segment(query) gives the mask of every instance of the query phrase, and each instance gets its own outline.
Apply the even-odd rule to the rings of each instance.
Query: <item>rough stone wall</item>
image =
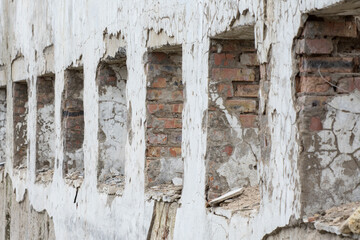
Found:
[[[0,162],[5,162],[6,160],[6,131],[6,114],[7,110],[6,99],[6,89],[0,89]]]
[[[124,186],[125,143],[126,145],[127,125],[126,90],[126,82],[127,74],[126,65],[123,61],[122,63],[112,63],[114,64],[101,63],[97,73],[97,80],[99,88],[99,134],[98,132],[99,151],[98,182],[113,186],[115,185]]]
[[[64,170],[65,174],[71,174],[75,173],[79,174],[83,174],[84,162],[83,150],[84,128],[84,117],[83,94],[84,83],[83,76],[83,72],[80,70],[67,70],[65,73],[65,84],[63,96],[62,116],[62,120],[64,129],[64,146],[65,162]]]
[[[13,117],[14,121],[14,163],[14,167],[19,168],[27,168],[27,146],[28,148],[27,131],[28,97],[28,88],[27,83],[14,83],[13,87],[14,103]]]
[[[37,145],[37,155],[36,170],[42,172],[53,169],[55,160],[55,149],[56,145],[55,138],[56,140],[55,131],[55,120],[54,113],[55,111],[54,106],[55,84],[55,80],[54,76],[45,76],[37,79]]]
[[[183,163],[181,156],[182,126],[183,88],[181,73],[181,66],[182,62],[181,53],[175,52],[168,53],[162,52],[153,52],[148,54],[147,65],[147,129],[146,133],[147,143],[146,155],[147,175],[147,181],[149,186],[173,183],[182,185]]]
[[[207,198],[211,199],[227,192],[232,189],[242,187],[253,186],[258,184],[257,170],[258,159],[260,158],[260,150],[258,134],[258,98],[260,74],[259,65],[254,44],[252,40],[212,40],[209,58],[209,97],[207,157],[207,183],[209,187],[208,191]]]
[[[303,190],[302,200],[305,214],[313,213],[317,211],[324,210],[332,206],[348,202],[360,200],[360,181],[358,177],[360,173],[360,113],[359,109],[360,97],[359,58],[360,54],[359,35],[355,18],[338,18],[334,19],[320,18],[309,18],[305,25],[300,37],[296,42],[300,73],[297,79],[297,102],[300,110],[299,115],[299,122],[301,138],[303,149],[301,156],[302,186]]]

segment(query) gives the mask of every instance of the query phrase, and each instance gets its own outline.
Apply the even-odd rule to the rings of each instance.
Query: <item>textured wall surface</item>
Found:
[[[211,51],[209,55],[209,97],[207,157],[206,161],[207,169],[207,183],[209,187],[207,198],[212,199],[233,189],[241,187],[254,186],[258,184],[257,165],[260,158],[260,147],[258,135],[258,124],[257,120],[258,112],[258,98],[260,75],[259,65],[253,40],[241,41],[217,41],[213,40],[211,44]]]
[[[321,209],[360,199],[354,175],[359,175],[357,164],[359,143],[358,120],[359,109],[357,70],[358,62],[357,51],[349,52],[347,46],[357,49],[356,40],[352,41],[352,25],[331,26],[348,34],[334,41],[328,32],[325,37],[320,36],[324,28],[312,24],[312,39],[323,41],[318,45],[310,45],[301,34],[310,22],[319,22],[320,17],[335,17],[339,15],[360,15],[360,2],[353,0],[227,0],[168,0],[100,1],[0,0],[0,88],[6,87],[6,137],[0,129],[0,139],[6,138],[5,164],[0,171],[0,210],[11,209],[0,212],[0,238],[37,239],[32,231],[41,226],[41,237],[45,239],[179,239],[261,239],[268,235],[278,239],[284,236],[317,235],[313,232],[290,228]],[[46,184],[37,181],[37,163],[44,162],[37,155],[39,130],[38,125],[38,79],[42,76],[55,76],[53,105],[54,113],[54,141],[50,148],[54,151],[54,166],[49,175],[41,175]],[[320,106],[322,115],[306,115],[301,106],[307,105],[298,89],[303,65],[310,69],[303,77],[318,92],[328,86],[317,79],[312,67],[319,56],[325,68],[333,62],[332,58],[341,58],[342,69],[352,69],[334,83],[351,92],[340,92],[331,87],[323,94],[314,95],[305,85],[306,98],[327,98],[326,106]],[[209,163],[217,161],[212,156],[214,152],[222,158],[212,174],[218,175],[221,189],[216,191],[216,197],[233,188],[252,186],[256,191],[258,210],[248,214],[236,207],[208,207],[207,194],[216,188],[209,183]],[[172,128],[160,130],[164,136],[152,136],[149,107],[151,90],[172,92],[164,100],[163,114],[172,114]],[[116,79],[106,95],[99,79],[99,66],[108,60],[113,61]],[[165,52],[166,81],[149,70],[149,54]],[[231,75],[223,79],[233,89],[222,88],[213,75],[213,68],[227,68],[225,61],[234,65],[235,70],[220,70],[217,74],[226,72]],[[221,126],[210,121],[214,111],[227,121],[221,132],[225,135],[222,144],[214,145],[221,133],[215,134],[211,131]],[[228,50],[212,43],[232,40],[243,46],[251,46],[251,51]],[[149,177],[156,183],[171,182],[179,184],[167,189],[166,197],[158,195],[157,184],[148,187]],[[224,106],[215,111],[213,103],[228,102],[239,97],[234,113]],[[150,161],[149,148],[162,146],[166,134],[166,150]],[[119,127],[105,124],[107,117],[119,120]],[[253,71],[244,81],[234,81],[242,75]],[[104,177],[108,172],[115,181],[109,184]],[[170,99],[177,90],[182,92],[174,102]],[[298,40],[303,40],[301,53],[297,47]],[[19,92],[25,81],[28,89]],[[237,200],[245,200],[245,191]],[[120,101],[105,104],[108,99]],[[18,219],[20,226],[10,219]],[[178,103],[176,108],[165,108]],[[0,105],[0,116],[5,112]],[[283,228],[293,229],[279,232]],[[116,62],[118,56],[124,59]]]
[[[307,21],[297,43],[297,48],[299,64],[299,74],[297,86],[298,103],[300,110],[299,115],[300,137],[304,150],[301,155],[301,169],[303,176],[303,205],[305,213],[309,213],[326,209],[334,205],[351,201],[358,201],[360,197],[360,181],[356,176],[360,176],[360,140],[359,105],[360,101],[359,58],[360,49],[358,43],[359,38],[356,19],[348,17],[334,19],[320,18]]]
[[[147,175],[147,181],[149,186],[164,184],[171,184],[182,185],[183,171],[183,162],[181,158],[181,146],[182,136],[181,131],[182,125],[183,93],[183,85],[181,75],[181,52],[165,53],[155,52],[149,54],[147,64],[147,94],[146,98],[147,102],[147,129],[146,133],[147,143],[146,155]]]

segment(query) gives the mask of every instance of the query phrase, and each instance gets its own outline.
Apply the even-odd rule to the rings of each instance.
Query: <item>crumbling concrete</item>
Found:
[[[66,160],[64,162],[64,172],[68,179],[74,180],[78,177],[83,177],[84,169],[84,155],[83,150],[84,128],[84,117],[83,94],[83,70],[67,70],[65,77],[65,85],[63,95],[62,120],[64,131],[63,137],[64,139],[64,155]]]
[[[124,184],[125,146],[126,142],[127,128],[126,88],[127,70],[126,68],[125,58],[122,61],[109,64],[110,63],[101,63],[97,73],[97,79],[99,87],[99,131],[98,135],[99,147],[99,158],[98,173],[99,189],[108,193],[113,194],[123,188]]]
[[[360,164],[359,154],[360,150],[360,111],[359,107],[360,97],[360,84],[358,66],[358,57],[360,53],[360,48],[358,44],[359,35],[355,18],[313,18],[309,18],[296,44],[296,50],[298,54],[299,66],[299,76],[297,80],[297,94],[298,100],[300,137],[303,148],[301,155],[301,163],[302,185],[303,190],[302,199],[305,214],[309,214],[348,202],[360,200],[360,190],[359,186]]]
[[[207,180],[208,188],[207,198],[210,200],[232,189],[240,187],[248,187],[258,185],[257,167],[260,156],[260,146],[258,134],[258,98],[260,75],[259,65],[256,54],[253,41],[226,40],[222,41],[218,40],[212,40],[209,58],[209,100],[207,154],[206,164],[207,166]]]
[[[51,180],[52,175],[46,178],[42,177],[48,171],[53,171],[54,167],[55,159],[56,138],[55,133],[54,101],[55,89],[55,80],[54,76],[45,76],[37,79],[37,146],[37,156],[36,169],[38,176],[37,180]]]

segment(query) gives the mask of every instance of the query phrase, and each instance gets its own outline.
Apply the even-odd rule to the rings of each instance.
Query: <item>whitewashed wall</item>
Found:
[[[290,0],[286,1],[270,0],[240,0],[236,1],[204,0],[99,1],[91,0],[64,1],[36,0],[1,0],[0,5],[0,65],[4,65],[7,87],[7,130],[12,129],[12,104],[11,77],[13,73],[24,73],[30,88],[28,135],[29,145],[27,173],[20,173],[12,170],[12,131],[7,132],[7,159],[6,170],[12,178],[17,201],[22,201],[27,190],[30,202],[36,211],[46,210],[53,219],[57,239],[146,239],[155,202],[145,200],[144,183],[146,98],[146,82],[144,56],[148,47],[157,47],[167,43],[182,44],[184,95],[182,154],[184,161],[184,184],[180,207],[177,211],[174,234],[175,239],[259,239],[279,227],[285,226],[293,219],[300,218],[300,193],[298,165],[299,150],[293,89],[295,69],[293,50],[293,40],[305,19],[303,13],[337,4],[346,0]],[[260,61],[269,63],[271,82],[267,105],[267,114],[271,136],[271,153],[267,164],[260,165],[259,174],[264,183],[261,187],[262,197],[260,212],[255,218],[248,219],[237,216],[230,217],[214,215],[205,209],[205,162],[207,131],[208,83],[208,50],[211,37],[239,26],[239,38],[248,36],[249,32],[241,32],[241,26],[255,24],[254,33]],[[97,67],[100,60],[109,50],[103,37],[105,32],[121,36],[126,43],[128,76],[126,92],[130,123],[126,145],[125,164],[125,189],[122,197],[111,198],[97,191],[98,121],[98,90],[95,80]],[[61,131],[61,96],[64,86],[64,70],[70,65],[75,66],[84,65],[84,92],[85,128],[84,149],[85,178],[74,205],[76,189],[65,184],[63,177],[63,159]],[[37,76],[45,73],[53,68],[56,75],[55,94],[56,163],[53,182],[47,186],[35,184],[36,134],[36,98],[35,93]],[[50,45],[54,46],[53,60],[44,49]],[[25,60],[12,66],[12,61],[21,54]]]

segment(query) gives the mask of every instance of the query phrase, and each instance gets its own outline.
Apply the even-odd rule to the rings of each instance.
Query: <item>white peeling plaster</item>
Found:
[[[243,0],[226,2],[218,0],[181,0],[170,2],[165,0],[151,1],[109,1],[100,3],[94,0],[70,1],[23,0],[11,1],[2,0],[0,4],[1,36],[7,44],[1,44],[0,62],[9,66],[19,52],[24,55],[25,67],[20,69],[11,78],[11,67],[6,68],[8,98],[7,129],[12,129],[12,104],[11,79],[33,79],[44,70],[37,62],[44,62],[42,52],[45,47],[54,44],[54,51],[56,82],[55,104],[56,152],[57,162],[53,182],[48,186],[37,185],[29,178],[25,181],[11,170],[13,133],[7,134],[7,159],[6,170],[12,178],[18,201],[22,199],[27,188],[30,202],[37,211],[46,210],[53,219],[57,239],[145,239],[153,210],[153,202],[145,202],[144,190],[145,129],[146,109],[145,105],[146,85],[143,57],[146,51],[147,29],[152,29],[156,32],[162,30],[178,44],[183,44],[183,78],[185,85],[185,101],[183,113],[183,129],[182,156],[184,160],[184,185],[180,208],[176,214],[175,239],[215,239],[221,237],[232,239],[259,239],[276,228],[287,224],[291,216],[299,217],[300,208],[297,164],[298,148],[295,122],[296,114],[292,98],[292,42],[301,24],[301,14],[299,10],[308,11],[338,3],[342,0],[299,1],[295,0],[283,1],[268,0],[268,10],[264,9],[263,1]],[[208,215],[205,208],[205,159],[207,134],[206,125],[206,111],[208,103],[208,65],[209,33],[220,33],[226,30],[238,11],[242,13],[247,10],[246,19],[256,19],[255,37],[261,62],[267,61],[268,51],[272,45],[271,68],[271,86],[268,105],[268,116],[273,146],[268,166],[260,166],[260,173],[269,187],[263,189],[263,200],[258,217],[248,220],[235,216],[228,222],[219,220],[220,216]],[[121,32],[127,43],[127,63],[129,75],[127,89],[127,109],[131,106],[130,129],[125,150],[125,164],[126,184],[123,197],[115,197],[111,204],[106,203],[109,197],[96,191],[96,171],[98,151],[97,135],[98,117],[98,99],[95,81],[97,63],[106,51],[102,36],[106,27],[109,34]],[[63,159],[61,131],[61,95],[64,84],[64,70],[81,56],[84,67],[84,84],[85,134],[84,138],[85,178],[78,194],[77,204],[73,203],[76,190],[64,183],[62,172]],[[34,146],[36,142],[34,100],[34,94],[30,99],[30,106],[28,134],[31,152],[28,161],[31,166],[35,164]],[[219,226],[225,230],[214,236]],[[33,168],[28,168],[28,174],[33,174]],[[267,31],[265,35],[263,24],[267,25]],[[270,115],[276,110],[273,121]],[[31,83],[30,88],[35,90],[35,85]],[[263,18],[266,10],[268,19]],[[35,62],[35,50],[38,58]]]

